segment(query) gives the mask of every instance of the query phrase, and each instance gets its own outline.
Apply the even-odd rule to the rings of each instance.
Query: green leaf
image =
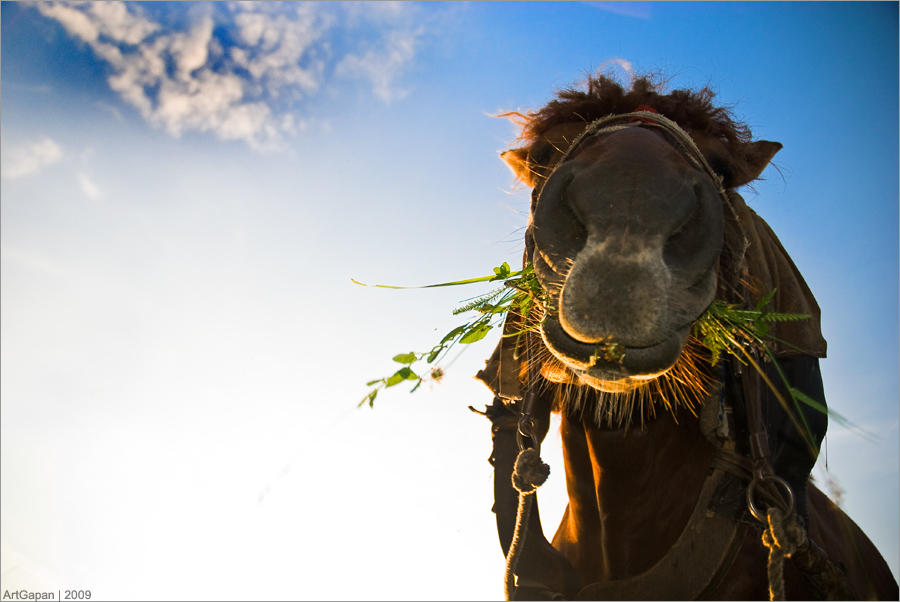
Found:
[[[769,322],[798,321],[811,318],[811,315],[807,314],[791,314],[770,312],[763,315],[760,319]]]
[[[467,329],[468,325],[463,325],[452,330],[441,340],[440,344],[442,345],[447,342],[455,338],[462,333]]]
[[[417,361],[425,358],[429,364],[437,361],[447,349],[456,343],[469,344],[482,340],[492,329],[493,316],[503,317],[510,310],[519,310],[526,318],[534,313],[534,307],[549,311],[547,295],[535,274],[533,265],[528,262],[521,271],[513,272],[508,263],[493,268],[493,275],[418,287],[404,287],[381,285],[373,285],[381,288],[402,289],[443,287],[502,280],[504,286],[487,294],[467,300],[466,305],[454,311],[454,315],[474,310],[481,312],[479,317],[450,331],[439,343],[426,353],[409,352],[396,355],[391,359],[404,366],[389,377],[371,381],[366,385],[378,387],[369,393],[360,405],[368,401],[371,406],[380,388],[388,388],[407,380],[416,382],[412,392],[420,387],[424,379],[409,367]],[[436,367],[430,367],[430,379],[439,380],[443,375],[443,369]],[[512,333],[512,336],[520,336],[522,332],[540,327],[542,321],[533,324],[519,333]],[[370,286],[354,280],[357,285]]]
[[[532,299],[530,295],[521,294],[523,295],[517,297],[519,305],[519,311],[523,316],[528,317],[532,304]]]
[[[413,289],[420,289],[442,287],[463,285],[481,282],[486,282],[506,279],[520,275],[524,271],[516,272],[508,272],[509,264],[503,264],[507,266],[507,271],[504,276],[500,277],[495,270],[495,275],[443,283],[421,286],[412,286],[406,287],[402,286],[380,285],[369,285],[355,280],[351,278],[351,281],[361,286],[402,290]]]
[[[759,312],[764,312],[764,308],[770,303],[778,289],[774,289],[771,291],[761,299],[754,309],[754,311]]]
[[[470,344],[483,339],[492,328],[492,326],[488,324],[482,323],[465,334],[459,341],[462,344]]]
[[[373,380],[366,383],[366,386],[372,386],[379,383],[383,382],[384,379],[375,379],[377,380]]]
[[[366,395],[358,405],[359,408],[367,402],[368,402],[369,406],[373,408],[374,401],[378,393],[378,389],[373,389],[370,393]]]
[[[846,428],[852,430],[873,441],[879,440],[875,435],[857,426],[840,414],[826,407],[814,399],[795,388],[791,387],[789,390],[792,397],[820,412],[827,413],[830,419],[834,419]]]
[[[819,402],[797,389],[792,387],[790,390],[791,395],[798,400],[818,411],[822,413],[828,413],[828,409]]]
[[[502,265],[493,269],[495,276],[490,280],[504,280],[509,278],[511,274],[511,270],[509,265],[506,261]]]
[[[501,294],[509,290],[505,287],[501,287],[484,295],[479,296],[469,300],[469,303],[453,310],[453,315],[457,315],[471,311],[476,309],[480,309]]]
[[[402,382],[407,379],[408,373],[412,371],[406,367],[400,369],[387,379],[385,383],[385,387],[391,387],[396,385]]]
[[[416,353],[412,352],[408,353],[395,355],[392,359],[395,362],[403,364],[410,364],[414,362],[418,359]]]

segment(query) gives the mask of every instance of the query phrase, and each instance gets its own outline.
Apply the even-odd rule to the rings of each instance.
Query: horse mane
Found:
[[[582,81],[557,91],[554,99],[538,110],[523,113],[512,111],[502,113],[497,116],[509,118],[523,128],[517,139],[525,147],[531,146],[546,132],[555,126],[566,123],[588,123],[605,116],[632,112],[641,105],[648,105],[683,128],[717,139],[724,145],[732,160],[731,170],[735,173],[746,171],[745,144],[751,141],[751,132],[748,126],[735,118],[728,107],[713,106],[714,93],[708,86],[697,90],[683,89],[664,93],[664,83],[649,75],[637,76],[628,89],[610,76],[600,74],[595,76],[589,75]]]

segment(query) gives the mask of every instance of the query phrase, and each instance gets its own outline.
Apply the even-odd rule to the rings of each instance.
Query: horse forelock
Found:
[[[540,109],[524,113],[508,112],[499,115],[511,119],[522,128],[518,140],[523,148],[530,147],[552,128],[567,123],[588,123],[608,115],[630,113],[643,105],[651,107],[683,128],[719,142],[728,156],[728,165],[713,166],[741,175],[747,170],[747,144],[752,138],[749,127],[735,118],[728,107],[718,107],[713,104],[715,94],[708,86],[697,90],[675,90],[664,94],[664,83],[647,76],[637,77],[628,89],[614,79],[603,74],[587,77],[579,86],[560,89],[555,98]]]

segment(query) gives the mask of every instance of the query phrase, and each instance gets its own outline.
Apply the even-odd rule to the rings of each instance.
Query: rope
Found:
[[[514,535],[507,557],[505,574],[504,579],[504,592],[506,600],[512,600],[515,592],[515,571],[524,540],[525,533],[522,529],[529,519],[531,507],[533,500],[533,494],[520,494],[518,506],[516,523]]]
[[[806,539],[806,534],[803,528],[797,522],[796,513],[790,513],[786,520],[780,509],[772,507],[767,511],[768,527],[764,532],[762,538],[762,543],[769,548],[768,573],[770,600],[786,600],[783,569],[784,559],[791,556]]]
[[[522,449],[516,459],[511,479],[513,487],[519,492],[519,498],[514,535],[507,555],[504,582],[504,592],[507,600],[512,600],[516,590],[515,583],[515,571],[524,543],[528,523],[536,489],[545,483],[550,473],[550,467],[542,461],[535,449]]]
[[[527,495],[535,492],[537,488],[544,484],[549,476],[550,470],[549,466],[542,461],[535,449],[528,448],[521,451],[516,460],[512,476],[512,483],[514,488],[521,494]]]

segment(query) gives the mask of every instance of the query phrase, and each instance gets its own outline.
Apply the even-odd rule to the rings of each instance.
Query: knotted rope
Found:
[[[514,487],[520,494],[527,495],[535,492],[537,488],[545,483],[549,475],[550,471],[550,467],[541,460],[538,453],[535,449],[528,448],[521,451],[516,460],[512,476],[512,483]]]
[[[771,506],[767,511],[768,527],[762,535],[762,543],[769,548],[768,573],[770,600],[786,600],[783,569],[784,559],[790,557],[806,540],[806,532],[798,523],[796,513],[792,512],[785,518],[780,509]]]
[[[519,492],[519,498],[514,535],[507,555],[504,585],[504,592],[507,600],[511,600],[515,592],[515,571],[524,542],[528,523],[536,489],[545,483],[550,473],[550,467],[541,460],[537,450],[528,448],[520,451],[515,462],[511,479],[513,487]]]

